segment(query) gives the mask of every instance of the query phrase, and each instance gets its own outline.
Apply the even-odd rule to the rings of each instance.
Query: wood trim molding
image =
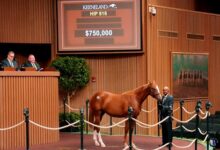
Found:
[[[31,71],[0,71],[0,76],[7,76],[5,77],[13,76],[23,76],[21,77],[26,76],[32,76],[30,77],[37,76],[54,76],[56,77],[60,75],[61,74],[57,71],[47,71],[43,72],[45,71],[40,72],[36,71],[37,72]]]

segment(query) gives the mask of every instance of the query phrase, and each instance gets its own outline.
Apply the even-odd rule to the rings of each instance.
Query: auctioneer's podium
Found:
[[[0,71],[0,129],[6,129],[8,127],[12,127],[20,122],[24,121],[23,109],[27,107],[29,108],[30,116],[30,120],[42,125],[49,127],[59,127],[59,113],[58,102],[59,104],[58,95],[58,82],[59,72],[53,71],[44,71],[40,72],[34,71]],[[2,131],[0,130],[0,150],[11,149],[19,147],[25,147],[25,123],[22,124],[14,128],[8,130]],[[48,143],[54,142],[59,140],[59,131],[53,131],[40,128],[31,124],[30,125],[30,145]]]

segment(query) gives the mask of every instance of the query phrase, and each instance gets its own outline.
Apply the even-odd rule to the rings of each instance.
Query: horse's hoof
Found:
[[[133,149],[136,150],[144,150],[139,148],[136,146],[136,145],[132,145]]]
[[[95,141],[95,146],[100,146],[99,142],[97,141]]]
[[[107,146],[103,143],[102,142],[101,147],[105,147]]]
[[[126,144],[123,150],[125,150],[129,149],[129,146],[127,145]]]
[[[133,143],[132,142],[132,147],[136,149],[138,147]]]

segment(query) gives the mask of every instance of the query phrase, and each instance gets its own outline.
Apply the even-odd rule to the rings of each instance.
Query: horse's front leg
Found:
[[[125,123],[124,139],[124,147],[126,147],[122,150],[127,150],[125,149],[129,148],[128,144],[127,140],[128,142],[127,138],[127,134],[129,130],[129,125],[127,120]]]
[[[124,141],[124,145],[126,147],[122,150],[125,150],[129,148],[127,137],[127,134],[129,130],[129,125],[128,121],[126,121],[125,128]],[[133,120],[131,123],[131,137],[133,132],[133,131],[135,124],[135,123]],[[132,142],[132,147],[136,149],[136,145]]]

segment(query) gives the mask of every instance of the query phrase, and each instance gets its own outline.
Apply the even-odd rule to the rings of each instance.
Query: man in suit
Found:
[[[36,62],[35,57],[33,54],[30,54],[28,57],[28,61],[23,64],[22,67],[22,68],[25,67],[31,67],[35,68],[35,70],[39,71],[41,69],[40,65]]]
[[[6,59],[2,60],[1,65],[3,68],[6,67],[11,67],[16,69],[17,71],[18,69],[18,65],[14,58],[15,58],[15,53],[13,51],[9,51]]]
[[[160,113],[161,120],[162,120],[168,116],[170,116],[172,114],[173,108],[173,96],[169,94],[169,89],[166,85],[163,89],[163,92],[162,101],[159,105]],[[163,145],[169,142],[172,143],[172,119],[168,119],[162,123],[162,143]]]

